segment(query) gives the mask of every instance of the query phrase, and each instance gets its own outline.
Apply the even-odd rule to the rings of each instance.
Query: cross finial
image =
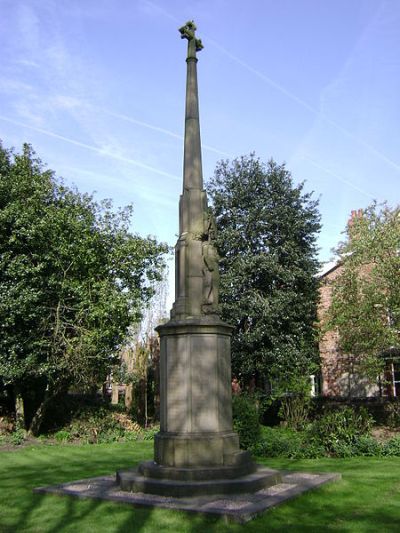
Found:
[[[186,38],[188,41],[188,58],[192,57],[196,58],[196,52],[203,49],[203,45],[200,39],[196,38],[195,34],[196,28],[194,21],[188,21],[185,25],[178,29],[181,34],[181,38]]]

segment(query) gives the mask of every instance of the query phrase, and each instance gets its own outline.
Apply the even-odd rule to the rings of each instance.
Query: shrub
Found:
[[[310,408],[311,398],[305,394],[294,394],[282,398],[279,413],[280,418],[286,423],[288,427],[299,430],[304,429],[308,421]]]
[[[394,437],[389,440],[383,445],[382,454],[386,456],[400,456],[400,436],[395,436],[397,437]]]
[[[307,432],[296,431],[288,428],[280,427],[262,427],[262,437],[259,443],[254,449],[255,454],[266,457],[284,457],[296,459],[307,458],[317,458],[325,455],[325,451],[322,445],[318,442],[309,438]]]
[[[59,442],[66,441],[70,440],[71,436],[70,432],[65,430],[60,430],[54,434],[54,438]]]
[[[382,455],[383,451],[383,446],[377,440],[372,437],[368,435],[362,435],[356,439],[353,445],[352,450],[352,455],[359,456],[378,456]]]
[[[155,427],[150,427],[143,430],[142,431],[142,437],[144,441],[154,440],[155,435],[160,431],[160,427],[158,426],[153,426]]]
[[[351,448],[358,438],[364,435],[368,435],[371,428],[372,418],[364,407],[357,412],[349,407],[345,408],[324,414],[319,418],[314,421],[310,429],[310,437],[315,440],[320,442],[328,452],[343,457],[348,456]]]
[[[259,420],[259,416],[255,401],[252,396],[243,393],[238,395],[234,395],[232,398],[233,424],[234,429],[238,432],[240,441],[241,448],[246,449],[252,449],[259,443],[261,431],[261,426]]]
[[[69,427],[69,431],[72,439],[83,439],[90,443],[105,443],[119,440],[125,433],[125,429],[121,425],[117,419],[113,416],[113,412],[108,409],[103,407],[81,413],[76,419],[72,421]]]
[[[11,444],[15,445],[19,445],[23,443],[24,442],[26,433],[25,432],[23,429],[17,429],[11,434],[10,439]]]
[[[385,411],[386,421],[387,425],[393,428],[395,428],[400,427],[400,403],[398,402],[390,402],[392,403],[387,403],[385,406]]]

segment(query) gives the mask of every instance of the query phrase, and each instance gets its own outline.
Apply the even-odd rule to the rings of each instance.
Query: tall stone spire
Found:
[[[201,148],[197,75],[197,60],[196,53],[203,48],[202,41],[195,36],[196,27],[193,21],[189,21],[180,29],[181,37],[188,40],[186,97],[183,178],[183,189],[179,205],[179,237],[175,250],[176,261],[175,268],[175,301],[171,314],[171,318],[177,320],[183,320],[206,315],[216,314],[218,307],[218,285],[219,281],[217,253],[212,241],[215,227],[208,210],[207,197],[203,187]]]
[[[184,26],[180,28],[181,37],[188,40],[187,69],[186,101],[185,122],[184,160],[183,181],[183,189],[203,189],[202,163],[199,115],[198,90],[197,77],[197,61],[196,52],[202,50],[203,46],[200,39],[195,38],[196,27],[193,21],[189,21]]]

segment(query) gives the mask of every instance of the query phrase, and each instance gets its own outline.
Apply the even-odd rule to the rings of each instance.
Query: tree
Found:
[[[358,370],[374,381],[384,367],[384,356],[399,350],[400,314],[400,206],[391,209],[387,204],[379,205],[375,202],[350,220],[347,228],[345,241],[339,245],[337,252],[341,266],[341,273],[333,282],[332,301],[324,326],[325,331],[337,327],[340,347],[343,353],[351,355]]]
[[[113,356],[123,341],[128,325],[140,321],[142,306],[153,294],[149,281],[161,278],[164,263],[163,255],[167,248],[151,238],[142,238],[129,232],[132,209],[131,205],[115,213],[109,201],[95,202],[91,196],[67,187],[57,180],[53,172],[45,169],[29,145],[24,145],[22,155],[0,147],[0,375],[2,380],[24,399],[26,422],[34,433],[38,431],[46,405],[58,394],[72,385],[83,388],[103,381],[113,361]]]
[[[160,377],[159,373],[160,355],[160,347],[159,338],[154,328],[167,320],[166,309],[166,301],[168,289],[166,276],[162,280],[152,283],[153,295],[143,311],[141,323],[130,328],[129,335],[121,351],[120,367],[113,370],[113,392],[118,391],[120,383],[125,385],[125,406],[127,410],[131,411],[138,421],[146,426],[150,416],[154,422],[159,420],[160,400]],[[117,401],[118,394],[113,399]]]
[[[252,154],[233,161],[220,161],[208,186],[218,229],[217,246],[221,258],[220,265],[221,282],[220,293],[222,317],[235,327],[232,342],[232,362],[233,372],[247,382],[255,375],[259,386],[263,380],[273,380],[275,384],[287,388],[300,376],[309,376],[316,360],[316,352],[314,323],[316,318],[317,284],[315,276],[318,266],[316,258],[316,239],[320,226],[320,216],[317,209],[318,202],[311,199],[312,194],[303,192],[303,184],[295,186],[290,174],[283,165],[278,165],[272,160],[265,165]]]

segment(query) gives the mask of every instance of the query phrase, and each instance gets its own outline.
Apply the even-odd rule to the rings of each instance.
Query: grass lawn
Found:
[[[166,510],[138,509],[122,504],[77,499],[52,495],[32,494],[32,488],[88,477],[113,473],[116,469],[130,467],[139,461],[152,458],[152,442],[145,441],[119,444],[35,446],[9,452],[0,452],[0,532],[72,532],[77,533],[94,532],[121,533],[134,531],[147,532],[232,532],[245,530],[251,532],[277,531],[282,532],[322,532],[327,531],[350,532],[400,532],[400,458],[365,458],[302,460],[274,459],[262,461],[270,467],[299,470],[342,472],[343,480],[304,495],[266,513],[243,526],[236,524],[225,524],[222,520]]]

